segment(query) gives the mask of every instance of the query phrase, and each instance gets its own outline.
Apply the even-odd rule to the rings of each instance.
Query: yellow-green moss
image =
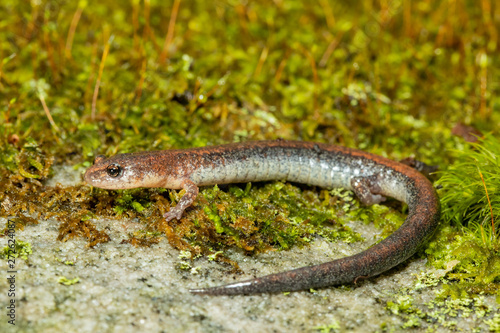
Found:
[[[14,246],[5,246],[0,253],[0,257],[3,259],[8,260],[15,258],[21,258],[25,260],[27,260],[29,255],[33,254],[32,250],[31,245],[29,242],[25,242],[20,240],[15,240],[15,242]]]

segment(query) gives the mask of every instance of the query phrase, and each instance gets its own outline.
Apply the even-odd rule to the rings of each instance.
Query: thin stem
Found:
[[[38,95],[45,113],[51,125],[57,133],[58,131],[59,133],[59,129],[58,127],[55,123],[52,117],[49,109],[45,101],[43,94],[39,93]]]
[[[482,181],[485,191],[489,207],[491,216],[492,234],[493,238],[496,235],[495,231],[494,218],[492,207],[488,192],[486,184],[483,176],[479,168],[479,166],[477,166],[478,171]]]
[[[166,60],[168,56],[168,50],[173,39],[174,33],[175,24],[180,4],[180,0],[174,0],[174,2],[170,19],[167,33],[161,54],[160,55],[159,60],[160,66],[162,63],[163,65]]]
[[[68,33],[65,49],[65,58],[67,59],[71,58],[71,52],[74,38],[75,32],[83,11],[83,7],[78,7],[73,16]]]
[[[114,37],[113,34],[108,40],[108,41],[105,46],[102,57],[99,69],[98,78],[97,78],[92,101],[92,106],[91,119],[93,120],[95,119],[96,107],[98,93],[104,68],[105,61],[109,52],[109,49],[111,44]]]

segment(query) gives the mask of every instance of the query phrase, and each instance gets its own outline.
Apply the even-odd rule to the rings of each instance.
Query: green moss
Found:
[[[420,295],[413,290],[409,289],[402,289],[398,294],[393,296],[393,300],[387,301],[386,308],[395,315],[400,316],[403,320],[402,329],[408,329],[418,327],[426,328],[430,332],[436,331],[437,332],[443,329],[454,329],[457,325],[457,318],[461,317],[465,318],[472,317],[477,320],[490,323],[495,321],[494,311],[495,307],[488,305],[484,302],[484,296],[467,297],[469,295],[462,295],[458,297],[450,297],[445,289],[437,293],[437,298],[424,304],[417,303],[414,299]],[[477,331],[482,330],[478,326]]]
[[[33,254],[32,250],[31,245],[30,243],[18,240],[15,240],[15,244],[13,248],[9,246],[5,246],[2,250],[0,254],[1,258],[8,260],[14,258],[21,258],[25,260],[27,260],[29,255]]]
[[[336,320],[332,320],[332,321],[330,324],[319,326],[313,328],[314,330],[323,333],[332,333],[337,332],[342,328]]]
[[[73,284],[79,283],[80,279],[78,277],[71,279],[69,279],[63,276],[58,278],[58,283],[61,284],[68,286],[75,285]]]
[[[411,296],[407,295],[400,295],[394,302],[392,301],[387,302],[387,309],[391,311],[391,312],[395,314],[406,313],[411,314],[416,312],[416,311],[413,305],[413,299]]]
[[[472,144],[466,149],[456,152],[457,160],[447,171],[443,173],[438,183],[442,188],[440,192],[443,206],[442,211],[445,220],[459,226],[464,226],[464,232],[469,233],[482,242],[483,247],[496,250],[500,250],[500,180],[498,176],[500,172],[500,140],[492,136],[488,136],[476,144]]]
[[[144,198],[142,191],[139,189],[130,190],[118,191],[119,192],[115,201],[116,204],[113,209],[119,215],[126,211],[130,209],[134,210],[139,213],[143,212],[146,208],[150,207],[151,203],[148,197]]]
[[[496,313],[493,318],[483,321],[489,326],[489,330],[492,332],[500,332],[500,314]]]
[[[65,260],[59,258],[55,258],[55,260],[66,265],[70,266],[74,266],[75,263],[73,261]]]
[[[446,283],[452,283],[444,287],[446,295],[456,299],[471,294],[484,293],[496,295],[500,281],[500,245],[499,241],[500,195],[496,188],[500,188],[500,183],[497,176],[500,171],[500,163],[497,157],[500,156],[500,141],[492,137],[487,137],[478,144],[473,144],[463,151],[457,152],[457,161],[442,176],[438,182],[443,187],[439,190],[442,199],[444,223],[426,250],[429,259],[433,266],[443,270],[449,263],[454,262],[453,268],[445,272]]]
[[[224,191],[217,186],[203,189],[200,193],[199,198],[191,208],[187,210],[181,220],[167,225],[160,220],[154,227],[166,233],[172,243],[181,250],[189,250],[195,255],[203,254],[217,260],[226,260],[223,256],[219,256],[220,251],[229,246],[237,246],[248,252],[259,252],[274,248],[283,250],[295,246],[302,246],[319,236],[331,241],[342,240],[350,242],[358,241],[362,238],[343,224],[346,220],[346,200],[332,196],[328,191],[315,192],[309,189],[303,190],[296,186],[280,182],[269,183],[253,185],[249,183],[243,188],[236,186],[230,186]],[[169,192],[173,201],[177,202],[182,192]],[[353,199],[347,196],[349,201]]]
[[[387,206],[375,204],[367,207],[360,207],[362,209],[352,210],[349,215],[350,218],[358,219],[366,223],[374,223],[376,227],[382,229],[381,238],[382,239],[393,233],[397,229],[402,225],[406,217],[401,213]]]

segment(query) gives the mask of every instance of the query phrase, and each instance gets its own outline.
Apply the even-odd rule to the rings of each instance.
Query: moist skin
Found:
[[[312,185],[330,189],[340,187],[354,191],[362,203],[369,205],[383,201],[387,195],[408,204],[408,215],[403,225],[391,235],[376,245],[358,254],[318,265],[306,267],[249,280],[211,288],[191,289],[191,293],[211,295],[230,295],[296,291],[351,283],[380,274],[406,260],[432,235],[439,221],[440,213],[439,199],[430,181],[413,168],[377,155],[346,147],[307,142],[277,140],[273,141],[258,141],[180,150],[156,151],[117,155],[107,158],[99,156],[85,174],[85,181],[93,186],[108,189],[121,189],[143,187],[161,187],[173,189],[185,189],[186,193],[176,206],[164,215],[166,220],[180,219],[185,209],[191,205],[197,196],[199,186],[257,181],[284,180]]]

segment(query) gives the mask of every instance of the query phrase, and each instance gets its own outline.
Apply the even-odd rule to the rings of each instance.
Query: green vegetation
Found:
[[[474,316],[487,325],[491,331],[495,331],[495,324],[496,317],[486,320],[486,316],[495,311],[495,308],[484,303],[484,297],[480,296],[472,298],[462,298],[458,299],[450,298],[438,298],[416,307],[414,297],[418,296],[412,291],[406,290],[402,290],[395,300],[387,302],[387,309],[393,313],[402,316],[405,321],[401,328],[421,327],[426,322],[427,332],[438,332],[444,329],[456,329],[457,323],[456,317],[469,317]]]
[[[331,333],[338,332],[340,329],[341,328],[339,324],[336,320],[333,320],[330,325],[325,325],[316,327],[313,329],[319,331],[317,332],[326,333]]]
[[[63,276],[58,278],[58,283],[61,284],[68,286],[75,285],[73,284],[79,283],[80,279],[78,277],[71,279],[69,279],[67,278]]]
[[[14,242],[16,244],[12,247],[8,246],[4,247],[0,253],[0,257],[6,260],[10,260],[14,258],[21,258],[25,260],[28,260],[28,256],[33,253],[32,252],[31,243],[18,240]]]
[[[456,151],[457,156],[456,162],[447,169],[437,183],[443,187],[440,192],[444,219],[453,223],[458,226],[464,226],[466,231],[472,233],[480,241],[482,246],[491,250],[500,250],[500,140],[491,135],[476,144],[472,144],[464,150]]]
[[[500,300],[500,191],[500,141],[492,136],[488,136],[476,144],[471,144],[463,150],[456,152],[456,162],[445,171],[437,183],[442,187],[440,191],[444,223],[440,231],[431,243],[426,251],[432,264],[438,268],[444,268],[449,262],[454,262],[453,269],[447,273],[447,278],[455,283],[445,287],[450,296],[458,297],[477,292],[497,294]]]
[[[268,249],[272,246],[282,249],[287,249],[296,244],[308,243],[312,237],[318,235],[330,240],[342,239],[349,242],[353,242],[361,239],[359,235],[353,232],[340,221],[346,219],[346,213],[338,206],[343,206],[344,202],[335,197],[329,195],[327,191],[302,191],[296,186],[279,182],[275,182],[260,186],[253,190],[251,184],[247,184],[245,189],[230,185],[228,192],[222,191],[216,186],[202,191],[201,208],[195,207],[194,211],[185,213],[190,222],[172,223],[165,227],[170,229],[167,235],[175,235],[179,243],[186,240],[195,248],[203,248],[210,246],[209,252],[213,254],[214,249],[220,249],[222,245],[234,244],[248,252],[258,252]]]
[[[443,303],[498,292],[500,281],[499,230],[500,200],[498,130],[500,123],[500,38],[499,27],[500,7],[493,1],[323,1],[192,1],[188,2],[147,0],[86,2],[51,0],[31,1],[1,0],[0,11],[0,216],[14,216],[17,230],[37,223],[38,219],[55,218],[60,220],[58,240],[67,241],[74,237],[85,237],[90,247],[109,240],[109,235],[90,221],[95,216],[139,219],[145,229],[123,241],[138,246],[151,246],[165,236],[174,247],[192,253],[192,259],[183,259],[187,269],[199,254],[238,267],[223,255],[228,246],[238,246],[248,253],[307,245],[315,236],[331,240],[357,241],[359,237],[342,223],[352,217],[379,225],[386,236],[402,222],[404,209],[397,202],[361,209],[350,193],[295,186],[278,182],[204,189],[181,221],[164,222],[161,215],[176,203],[182,193],[157,189],[122,191],[105,191],[82,185],[65,187],[45,185],[56,173],[54,166],[72,166],[81,171],[99,154],[202,146],[236,141],[283,138],[316,141],[360,148],[398,160],[412,155],[430,165],[438,165],[443,207],[443,224],[422,254],[443,274],[416,283],[416,287],[441,288]],[[451,132],[456,123],[464,123],[491,135],[471,147]],[[405,327],[424,326],[420,313],[394,299],[388,309],[409,315]],[[487,319],[489,327],[498,327],[498,316]]]

